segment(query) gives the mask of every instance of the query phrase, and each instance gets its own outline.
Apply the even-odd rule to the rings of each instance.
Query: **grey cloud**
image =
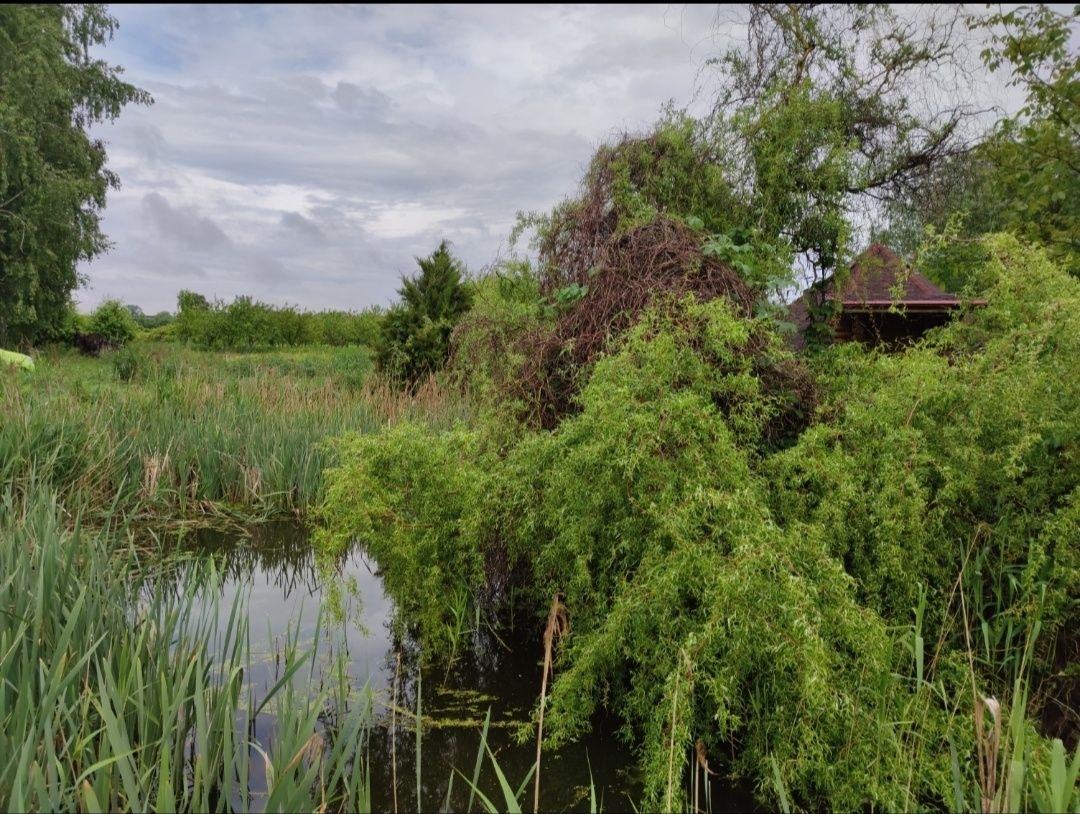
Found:
[[[295,212],[283,212],[280,221],[282,226],[300,234],[311,237],[323,237],[323,232],[315,222]]]
[[[96,55],[126,68],[125,79],[153,93],[153,107],[127,107],[116,123],[94,129],[109,145],[110,166],[124,182],[103,213],[103,228],[117,248],[84,269],[94,284],[87,306],[107,288],[126,291],[148,312],[174,307],[177,287],[203,285],[227,300],[241,293],[276,303],[287,297],[305,307],[360,307],[393,301],[401,273],[406,273],[445,236],[471,269],[482,268],[503,250],[516,211],[545,210],[574,191],[595,147],[622,128],[642,129],[655,120],[664,101],[692,103],[702,61],[717,44],[707,41],[714,10],[695,7],[438,6],[118,6],[110,10],[121,22],[115,38]]]
[[[194,208],[174,208],[161,193],[153,192],[144,196],[142,200],[144,210],[153,226],[161,236],[183,246],[196,250],[217,248],[229,244],[230,240],[222,228],[209,218],[198,214]]]
[[[277,283],[288,281],[296,278],[291,278],[289,270],[284,263],[271,257],[261,256],[254,256],[252,260],[252,278],[258,281]]]
[[[391,99],[388,95],[373,88],[364,88],[349,82],[339,82],[330,95],[342,110],[350,113],[383,116],[390,112],[392,105]]]
[[[192,262],[168,257],[159,258],[155,267],[146,270],[149,275],[158,276],[174,279],[206,279],[208,276],[205,270]]]
[[[156,163],[161,156],[165,148],[165,137],[159,128],[151,124],[144,124],[132,128],[132,140],[145,158],[152,163]]]

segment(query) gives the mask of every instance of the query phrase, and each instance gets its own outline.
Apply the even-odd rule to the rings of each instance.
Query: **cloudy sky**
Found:
[[[715,54],[714,6],[545,7],[165,6],[114,5],[111,10],[121,27],[101,55],[126,70],[126,78],[154,95],[152,107],[127,107],[117,122],[94,129],[107,142],[111,168],[121,176],[122,188],[111,193],[103,224],[115,248],[82,269],[91,283],[77,294],[83,309],[114,296],[151,312],[175,309],[177,291],[186,287],[227,301],[242,293],[276,304],[354,309],[393,302],[401,274],[415,271],[414,256],[429,254],[444,236],[473,270],[507,254],[507,238],[518,210],[545,210],[573,191],[595,146],[623,129],[638,130],[655,121],[665,100],[699,109],[709,98],[697,79],[704,60]]]
[[[101,54],[156,99],[151,107],[129,106],[115,123],[94,130],[107,144],[111,164],[123,186],[110,194],[103,224],[114,249],[83,268],[91,283],[77,294],[84,309],[113,295],[149,311],[174,310],[177,291],[185,287],[227,300],[242,292],[271,303],[354,309],[393,302],[401,274],[415,271],[414,255],[428,254],[444,236],[472,269],[482,268],[507,251],[506,239],[518,210],[546,209],[573,190],[593,149],[620,128],[640,129],[656,119],[663,101],[691,104],[698,70],[714,45],[707,40],[716,7],[656,6],[578,8],[530,7],[112,6],[121,28]]]

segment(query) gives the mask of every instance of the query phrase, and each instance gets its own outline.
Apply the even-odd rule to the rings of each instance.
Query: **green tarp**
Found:
[[[0,364],[11,364],[27,370],[34,370],[34,365],[33,360],[28,356],[18,353],[4,350],[0,350]]]

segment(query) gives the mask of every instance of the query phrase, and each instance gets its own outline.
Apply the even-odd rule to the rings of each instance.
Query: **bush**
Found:
[[[448,243],[444,241],[428,258],[416,258],[421,270],[417,277],[405,278],[399,291],[401,302],[389,310],[384,319],[376,358],[379,369],[408,384],[414,384],[427,375],[443,367],[450,353],[450,335],[458,321],[469,308],[472,297],[471,286],[464,281],[464,267],[450,253]]]
[[[175,321],[169,323],[167,336],[174,337],[204,349],[219,350],[260,350],[316,344],[342,346],[358,344],[372,346],[378,341],[381,310],[376,306],[357,313],[334,311],[313,313],[301,311],[291,306],[275,307],[241,295],[228,305],[220,302],[209,303],[203,296],[182,290],[179,297],[179,312]]]
[[[670,810],[682,801],[671,797],[672,772],[699,743],[708,755],[732,753],[731,769],[768,789],[777,777],[803,808],[907,810],[954,805],[954,794],[977,797],[972,690],[1013,706],[1012,739],[1025,730],[1028,744],[1014,759],[1031,767],[1021,793],[1045,776],[1050,744],[1033,731],[1050,686],[1063,710],[1049,716],[1066,736],[1080,727],[1068,704],[1078,684],[1066,668],[1080,625],[1080,387],[1080,284],[1013,237],[985,240],[981,268],[970,270],[990,302],[901,353],[887,355],[852,344],[833,347],[813,360],[820,405],[811,424],[790,438],[792,359],[767,319],[752,319],[728,300],[660,299],[597,356],[576,397],[576,410],[550,430],[488,426],[442,434],[416,424],[343,443],[328,481],[322,544],[337,548],[358,537],[384,569],[405,621],[416,624],[427,656],[446,648],[455,610],[447,600],[465,585],[474,598],[506,596],[508,585],[543,618],[555,595],[564,603],[574,628],[556,664],[546,731],[552,746],[584,732],[601,706],[617,711],[642,758],[649,805]],[[458,347],[483,356],[484,342],[502,335],[478,315]],[[499,299],[485,314],[509,314],[512,332],[529,319]]]
[[[114,353],[111,358],[111,363],[118,379],[123,382],[131,382],[141,371],[144,366],[144,359],[130,347],[124,347]]]
[[[575,410],[574,399],[596,358],[630,327],[658,296],[679,296],[690,291],[703,301],[721,295],[739,304],[747,317],[767,305],[766,292],[790,278],[790,249],[762,240],[759,233],[744,224],[756,222],[742,205],[705,128],[691,119],[673,113],[646,136],[627,136],[596,151],[577,196],[557,206],[549,216],[523,218],[517,228],[534,227],[540,292],[555,317],[551,331],[535,331],[523,339],[520,350],[525,360],[516,378],[521,392],[510,395],[528,405],[530,422],[549,429]]]
[[[829,556],[818,535],[780,529],[769,517],[766,485],[753,471],[754,452],[780,408],[754,371],[763,324],[744,319],[723,298],[704,305],[689,297],[652,308],[614,354],[600,359],[580,396],[582,410],[551,432],[526,433],[501,458],[489,450],[484,432],[438,435],[414,425],[342,443],[339,469],[329,474],[323,544],[338,548],[355,534],[375,555],[407,619],[418,624],[424,646],[439,651],[453,622],[446,598],[464,583],[475,596],[515,571],[531,574],[521,585],[535,608],[544,607],[559,593],[570,611],[575,633],[554,685],[549,732],[554,744],[583,732],[608,690],[643,747],[650,800],[659,806],[668,768],[672,715],[680,745],[703,737],[711,752],[731,738],[746,745],[739,765],[756,773],[771,749],[785,761],[788,781],[801,791],[814,788],[814,756],[826,748],[837,765],[831,800],[848,808],[865,799],[863,779],[853,771],[899,743],[865,689],[889,680],[890,659],[885,624],[857,604],[854,583]],[[903,807],[900,792],[891,787],[879,793],[895,807]],[[859,720],[860,738],[849,742],[853,714]],[[784,353],[771,341],[777,360]]]
[[[472,306],[452,333],[452,370],[456,379],[468,392],[471,400],[486,412],[499,413],[511,418],[532,413],[529,395],[521,385],[521,371],[527,363],[527,341],[531,336],[550,333],[554,317],[541,294],[539,277],[528,261],[510,260],[499,264],[474,282]]]
[[[117,300],[112,299],[102,302],[92,314],[89,321],[89,333],[104,337],[110,342],[116,345],[121,345],[125,344],[134,338],[138,331],[138,327],[128,308]]]
[[[406,422],[377,436],[351,435],[337,441],[334,449],[343,462],[340,468],[328,470],[329,493],[320,513],[325,524],[316,531],[317,546],[323,554],[340,555],[359,537],[379,562],[387,588],[405,612],[396,619],[398,626],[415,625],[422,641],[430,646],[429,656],[450,647],[447,598],[464,591],[475,596],[483,585],[482,556],[462,530],[462,519],[470,505],[475,506],[483,471],[476,459],[476,438],[465,430],[433,436],[425,426]],[[356,494],[365,494],[365,501],[355,501]]]

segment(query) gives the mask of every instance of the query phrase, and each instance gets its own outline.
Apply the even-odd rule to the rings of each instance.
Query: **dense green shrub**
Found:
[[[603,699],[611,697],[641,745],[649,800],[666,807],[672,738],[683,748],[701,738],[711,754],[731,739],[743,745],[738,767],[747,774],[764,776],[769,754],[782,762],[788,784],[806,797],[822,797],[847,810],[871,797],[900,809],[910,800],[899,785],[864,771],[871,752],[894,757],[900,743],[875,710],[875,694],[889,678],[889,645],[883,621],[857,604],[853,583],[811,529],[783,531],[772,522],[766,502],[767,486],[752,466],[765,427],[777,410],[753,371],[753,355],[746,350],[756,325],[738,317],[723,299],[706,304],[681,303],[670,313],[655,312],[630,332],[619,353],[599,361],[580,397],[583,410],[552,433],[533,435],[508,454],[504,475],[510,483],[486,509],[505,530],[511,550],[531,560],[535,603],[561,592],[575,628],[553,690],[550,728],[554,743],[583,732]],[[831,756],[827,768],[816,759],[823,750]],[[859,741],[848,741],[852,726],[862,733]]]
[[[48,342],[55,342],[67,344],[73,344],[78,334],[84,334],[90,331],[89,325],[90,317],[79,313],[74,303],[69,301],[59,321],[55,324],[41,332],[39,339]]]
[[[176,320],[168,325],[169,333],[165,338],[175,337],[203,349],[220,350],[260,350],[316,344],[336,346],[355,345],[374,346],[378,339],[382,313],[378,307],[372,307],[360,312],[305,312],[291,306],[275,307],[242,295],[227,305],[221,302],[209,303],[203,296],[183,290],[179,296],[179,312]]]
[[[649,801],[658,806],[678,805],[678,772],[698,739],[709,755],[732,753],[731,769],[772,790],[774,776],[802,805],[899,810],[954,804],[954,794],[977,798],[972,689],[1018,707],[1010,735],[1026,768],[1022,795],[1046,780],[1050,746],[1025,720],[1025,685],[1036,689],[1060,661],[1055,652],[1080,625],[1080,312],[1080,286],[1035,251],[1003,236],[983,243],[984,265],[971,274],[989,302],[901,354],[888,355],[854,345],[832,347],[813,363],[823,397],[810,426],[786,446],[769,442],[788,405],[771,384],[792,359],[767,319],[747,319],[727,301],[660,300],[596,363],[577,397],[579,410],[550,431],[506,427],[514,412],[489,411],[477,429],[442,434],[414,425],[338,445],[338,467],[329,474],[322,541],[330,549],[357,535],[386,570],[387,584],[432,659],[447,649],[457,592],[468,589],[476,604],[510,584],[542,617],[557,593],[570,613],[572,630],[556,667],[547,733],[554,744],[583,732],[600,706],[618,711],[642,758]],[[491,317],[503,314],[510,334],[536,319],[535,300],[503,291],[464,323],[458,346],[482,358],[484,345],[505,335]],[[497,360],[478,372],[481,382],[500,374]]]
[[[901,808],[912,799],[899,783],[864,771],[871,753],[898,753],[901,744],[875,706],[891,674],[890,645],[883,620],[857,604],[855,585],[813,530],[783,531],[770,519],[765,484],[751,465],[775,405],[754,374],[748,343],[761,325],[739,318],[723,299],[702,305],[690,299],[655,310],[630,333],[619,353],[600,361],[581,395],[582,411],[551,433],[527,433],[500,461],[481,432],[435,436],[417,425],[343,442],[337,449],[342,465],[330,473],[322,544],[332,549],[357,535],[385,569],[387,585],[432,652],[444,647],[453,612],[448,598],[463,584],[478,596],[500,549],[511,570],[523,564],[532,576],[524,590],[537,607],[558,592],[571,610],[575,632],[554,689],[550,732],[556,743],[581,732],[604,697],[613,699],[642,743],[651,800],[663,800],[673,725],[679,745],[704,737],[710,751],[735,738],[746,746],[740,765],[749,773],[765,772],[767,756],[782,759],[788,783],[808,797],[821,795],[847,808],[864,801],[867,784],[876,784],[875,799]],[[941,762],[919,782],[931,784],[946,776]],[[849,743],[850,726],[858,724],[863,739]],[[828,768],[816,759],[823,749],[831,755]]]
[[[510,260],[497,265],[474,281],[472,305],[452,335],[452,371],[480,408],[512,416],[529,413],[528,406],[512,399],[515,395],[521,398],[525,395],[517,385],[528,350],[524,342],[530,335],[550,328],[555,313],[540,292],[540,279],[534,268],[525,260]]]
[[[103,302],[96,308],[89,319],[88,328],[90,333],[103,336],[112,342],[121,345],[126,343],[135,337],[138,327],[128,309],[120,301],[111,299]]]
[[[451,255],[448,242],[444,241],[428,258],[416,258],[421,271],[416,276],[403,279],[399,294],[401,301],[387,312],[383,322],[376,359],[379,369],[404,382],[414,384],[427,375],[443,367],[450,353],[450,336],[456,323],[469,308],[472,296],[471,286],[465,280],[465,270],[461,262]]]
[[[483,585],[482,554],[461,526],[469,510],[474,507],[483,481],[476,436],[463,430],[433,436],[424,425],[406,422],[377,435],[350,435],[336,441],[335,450],[343,465],[326,472],[331,491],[323,507],[325,525],[317,533],[319,549],[333,555],[344,553],[355,538],[359,538],[381,565],[385,585],[405,612],[397,621],[417,625],[421,640],[431,645],[436,652],[448,647],[452,598],[462,592],[475,595]],[[365,501],[354,500],[355,495],[365,495]]]
[[[1065,511],[1080,483],[1080,379],[1075,375],[1080,354],[1080,283],[1011,238],[1000,237],[982,244],[989,259],[978,272],[989,304],[900,356],[866,352],[851,345],[835,347],[820,359],[820,380],[828,389],[821,423],[803,435],[798,444],[767,462],[775,515],[786,520],[813,523],[824,530],[831,551],[858,580],[862,602],[897,620],[915,604],[918,585],[928,585],[938,621],[946,611],[944,600],[967,557],[995,563],[982,574],[986,649],[1007,644],[997,632],[1043,602],[1058,609],[1044,618],[1049,633],[1080,624],[1077,535],[1054,539],[1044,532]]]

